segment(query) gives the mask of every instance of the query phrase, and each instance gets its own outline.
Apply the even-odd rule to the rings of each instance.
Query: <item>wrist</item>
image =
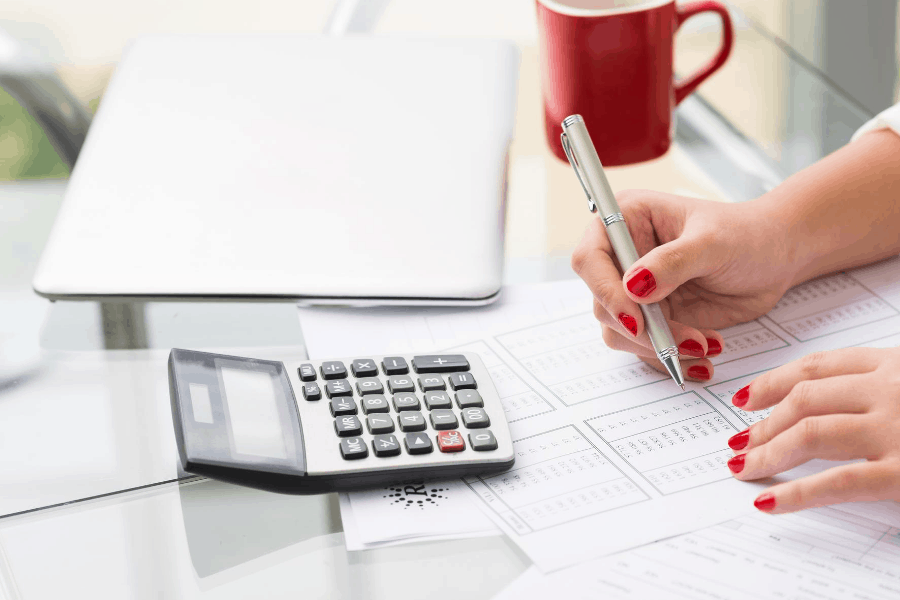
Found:
[[[754,230],[762,234],[757,236],[760,247],[769,257],[771,266],[779,271],[788,288],[806,281],[814,263],[818,249],[811,238],[809,228],[805,226],[805,220],[801,210],[803,203],[793,201],[781,192],[781,188],[777,188],[745,204],[754,216]]]

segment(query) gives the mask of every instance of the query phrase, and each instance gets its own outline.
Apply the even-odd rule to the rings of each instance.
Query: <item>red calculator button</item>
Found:
[[[457,431],[444,431],[437,434],[437,442],[441,452],[449,453],[463,451],[465,448],[465,444],[462,435]]]

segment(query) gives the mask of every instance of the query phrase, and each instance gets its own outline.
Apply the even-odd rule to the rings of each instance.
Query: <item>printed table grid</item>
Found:
[[[661,494],[666,495],[683,491],[725,479],[731,476],[725,464],[732,454],[726,444],[727,438],[737,431],[714,406],[695,392],[689,392],[594,417],[584,421],[615,453]]]
[[[842,273],[813,280],[790,289],[766,316],[787,333],[800,342],[805,342],[897,316],[900,312],[878,295],[849,274]],[[816,300],[829,295],[837,297],[843,302],[825,310],[818,310],[808,314],[795,314],[804,307],[813,304],[810,300]]]
[[[568,435],[572,441],[583,442],[581,449],[563,453],[548,459],[541,459],[498,475],[466,479],[466,483],[480,498],[522,536],[565,523],[575,521],[622,507],[649,500],[649,496],[612,462],[607,459],[603,452],[574,425],[567,425],[562,427],[525,437],[514,441],[514,448],[527,442],[545,446]],[[518,503],[515,496],[524,493],[515,489],[505,495],[495,489],[494,482],[516,478],[519,471],[529,471],[529,477],[549,465],[552,469],[564,457],[586,457],[599,457],[603,462],[602,467],[608,467],[612,477],[577,486],[563,492]],[[599,502],[608,501],[605,505],[590,506],[594,499],[603,494],[609,495],[610,487],[619,494],[616,498],[599,498]],[[475,486],[479,484],[495,502],[488,502]]]
[[[609,350],[602,339],[602,331],[590,313],[582,313],[496,336],[495,340],[528,372],[549,390],[564,406],[573,406],[664,381],[669,377],[628,354]],[[759,320],[732,328],[732,333],[724,337],[725,352],[714,360],[714,364],[723,364],[787,347],[791,344]],[[603,363],[607,368],[596,369]],[[553,330],[559,326],[559,332]]]

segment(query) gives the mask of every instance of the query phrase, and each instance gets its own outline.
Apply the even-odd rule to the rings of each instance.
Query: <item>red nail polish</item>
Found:
[[[696,379],[709,380],[711,377],[710,373],[707,367],[695,365],[688,368],[687,373],[688,376]]]
[[[635,318],[625,313],[621,313],[617,316],[619,321],[633,336],[637,336],[637,324]]]
[[[716,356],[722,352],[722,348],[721,344],[717,339],[713,338],[706,338],[707,342],[708,348],[706,356]]]
[[[735,393],[732,399],[733,405],[739,408],[747,404],[749,397],[749,385],[742,388]]]
[[[626,283],[628,290],[635,295],[639,297],[644,297],[653,292],[656,288],[656,284],[655,279],[651,272],[645,268],[642,268],[632,276]]]
[[[749,441],[749,428],[736,434],[730,438],[727,443],[731,449],[736,451],[744,449],[748,445]]]
[[[744,468],[745,464],[745,454],[740,454],[742,455],[737,455],[728,460],[727,464],[729,468],[732,472],[736,474],[741,472]]]
[[[759,510],[764,512],[768,512],[774,509],[776,504],[776,500],[773,494],[766,492],[757,497],[754,502],[754,506]]]
[[[692,339],[686,339],[678,347],[679,353],[690,356],[700,358],[704,357],[704,351],[700,343]]]

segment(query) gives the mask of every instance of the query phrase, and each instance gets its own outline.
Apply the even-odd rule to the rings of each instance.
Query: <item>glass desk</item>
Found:
[[[117,304],[46,302],[31,293],[30,280],[66,186],[64,180],[0,184],[0,308],[0,600],[76,597],[145,598],[241,598],[249,596],[323,598],[489,598],[527,568],[529,561],[502,537],[420,544],[354,553],[345,551],[336,496],[296,497],[274,495],[189,476],[178,469],[169,405],[165,361],[172,345],[262,357],[274,351],[305,357],[296,310],[292,304],[217,303]],[[735,13],[737,36],[734,53],[726,67],[679,107],[675,143],[668,155],[646,164],[609,170],[614,189],[645,188],[729,201],[749,200],[776,185],[781,179],[848,141],[852,132],[870,117],[858,104]],[[511,152],[507,239],[507,282],[521,283],[573,277],[567,259],[590,219],[582,192],[569,166],[551,157],[544,144],[535,34],[528,29],[532,6],[521,9],[525,35],[514,35],[522,50],[516,137]],[[459,25],[401,2],[384,14],[378,32],[464,33],[440,29]],[[678,67],[688,71],[713,45],[702,24],[678,36]]]

